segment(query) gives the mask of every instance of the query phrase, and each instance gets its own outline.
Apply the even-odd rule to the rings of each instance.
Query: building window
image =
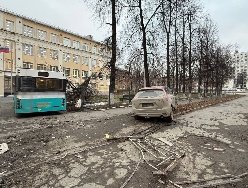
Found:
[[[29,62],[23,62],[23,68],[26,68],[33,69],[33,63]]]
[[[96,61],[96,59],[92,59],[91,66],[92,64],[92,67],[96,66],[97,59]]]
[[[5,40],[5,47],[9,48],[10,52],[11,51],[13,46],[13,42],[8,40]]]
[[[5,62],[5,70],[11,70],[12,69],[13,71],[13,65],[11,60],[9,59],[8,58]]]
[[[37,70],[47,70],[47,66],[44,64],[37,64]]]
[[[84,78],[88,77],[88,71],[82,71],[82,77]]]
[[[51,42],[54,43],[59,43],[58,36],[59,35],[55,34],[51,33]]]
[[[92,53],[95,54],[96,54],[97,50],[96,51],[96,47],[93,47],[92,49]]]
[[[101,69],[106,63],[106,62],[101,60],[98,61],[98,65]]]
[[[98,48],[98,54],[100,54],[104,51],[103,50],[102,48]]]
[[[46,40],[46,37],[47,33],[48,32],[44,31],[38,29],[37,34],[38,39],[42,40]]]
[[[82,44],[82,50],[84,51],[88,51],[88,47],[89,48],[87,44]]]
[[[29,44],[23,44],[23,53],[26,55],[33,55],[33,45]]]
[[[89,57],[83,57],[83,64],[87,65],[88,67],[89,63]]]
[[[51,59],[58,60],[58,50],[52,50],[51,48],[50,53],[50,55]]]
[[[9,31],[13,32],[14,30],[14,22],[12,21],[6,20],[6,30]]]
[[[50,70],[53,71],[59,72],[58,71],[58,66],[50,66]]]
[[[65,53],[64,51],[63,56],[64,62],[69,62],[70,60],[70,54],[69,53]]]
[[[63,45],[66,46],[70,47],[71,46],[71,42],[69,38],[64,38],[63,41]]]
[[[64,71],[65,76],[69,77],[70,75],[70,68],[63,68],[63,73]]]
[[[23,27],[23,34],[27,36],[32,37],[34,36],[34,31],[32,27],[25,25]]]
[[[97,77],[97,72],[92,72],[91,77],[92,79],[96,79]]]
[[[46,48],[42,47],[39,47],[39,56],[41,57],[45,57],[46,55]]]
[[[79,56],[77,55],[73,55],[73,62],[75,63],[79,63]]]
[[[10,92],[11,88],[11,78],[10,77],[6,77],[5,75],[4,80],[4,90],[9,90]]]
[[[73,46],[72,47],[76,49],[79,49],[80,47],[80,42],[78,41],[73,41]]]
[[[78,78],[79,76],[79,70],[77,69],[73,69],[73,76],[74,78]]]

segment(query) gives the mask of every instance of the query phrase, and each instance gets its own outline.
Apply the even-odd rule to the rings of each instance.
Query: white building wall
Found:
[[[235,64],[234,63],[235,69],[235,80],[237,80],[238,74],[241,73],[246,73],[248,77],[248,52],[242,52],[240,53],[235,53],[233,56],[233,57]],[[247,87],[245,88],[248,88],[248,79],[244,85]],[[236,83],[234,83],[234,84],[236,88]]]
[[[4,24],[3,17],[3,13],[4,12],[0,11],[0,29],[3,29],[4,25],[2,24]]]
[[[16,25],[16,33],[21,34],[22,34],[22,19],[17,17],[16,20],[15,27]]]

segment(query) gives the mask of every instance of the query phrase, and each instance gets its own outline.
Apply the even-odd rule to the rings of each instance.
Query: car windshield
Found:
[[[159,97],[164,95],[164,91],[162,90],[141,90],[143,91],[139,91],[137,94],[137,98],[150,98]]]

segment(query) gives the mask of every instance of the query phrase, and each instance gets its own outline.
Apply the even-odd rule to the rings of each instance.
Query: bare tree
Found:
[[[161,19],[164,31],[165,31],[166,35],[166,53],[167,75],[167,87],[170,87],[170,53],[170,38],[172,22],[172,17],[173,7],[172,0],[166,1],[167,0],[162,0],[161,13],[162,19]]]
[[[94,12],[96,17],[99,18],[102,24],[110,24],[111,26],[111,34],[112,32],[111,39],[111,58],[109,63],[110,69],[110,76],[109,95],[110,93],[109,100],[110,104],[111,102],[111,98],[113,98],[115,90],[115,77],[116,72],[117,50],[117,20],[119,17],[121,13],[123,5],[122,5],[121,1],[117,0],[83,0],[86,2],[93,7],[94,7]],[[111,19],[111,23],[108,23],[109,19],[110,17]]]
[[[150,86],[150,83],[148,55],[153,53],[148,51],[152,45],[152,41],[151,38],[153,38],[154,30],[153,26],[153,21],[161,5],[160,3],[158,4],[148,0],[149,1],[135,0],[128,0],[126,1],[127,5],[126,8],[128,8],[127,18],[128,22],[127,28],[125,33],[127,38],[128,38],[128,44],[132,44],[137,45],[136,48],[140,45],[138,44],[141,43],[142,49],[143,62],[144,72],[144,86]]]
[[[219,94],[223,85],[227,78],[225,74],[230,75],[231,72],[229,60],[229,52],[226,47],[220,45],[218,40],[217,29],[215,25],[208,16],[202,15],[201,8],[197,3],[197,0],[186,0],[182,1],[176,0],[161,0],[157,1],[147,0],[124,0],[120,3],[119,1],[95,0],[101,4],[96,6],[98,6],[97,13],[102,12],[107,10],[113,14],[102,14],[106,23],[107,15],[111,18],[112,25],[116,25],[116,20],[119,20],[122,26],[122,31],[118,39],[121,47],[121,51],[124,55],[121,57],[129,57],[122,62],[128,65],[128,71],[131,75],[133,87],[136,90],[144,85],[145,86],[164,84],[178,92],[192,92],[194,87],[198,82],[198,92],[201,92],[201,88],[204,87],[204,94],[213,93]],[[113,62],[116,61],[116,54],[118,50],[114,49],[116,38],[116,31],[112,30],[111,47],[112,45],[112,57],[110,61],[111,75],[115,70]],[[110,83],[115,83],[112,79]],[[224,70],[219,68],[224,67]]]

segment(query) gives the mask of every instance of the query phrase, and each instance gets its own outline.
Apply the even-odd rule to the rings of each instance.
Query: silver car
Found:
[[[157,117],[166,118],[170,123],[173,119],[173,112],[176,108],[176,105],[175,98],[170,92],[170,91],[163,86],[151,86],[153,87],[148,87],[140,89],[138,93],[135,96],[132,101],[132,105],[134,116],[137,120],[140,117]]]

